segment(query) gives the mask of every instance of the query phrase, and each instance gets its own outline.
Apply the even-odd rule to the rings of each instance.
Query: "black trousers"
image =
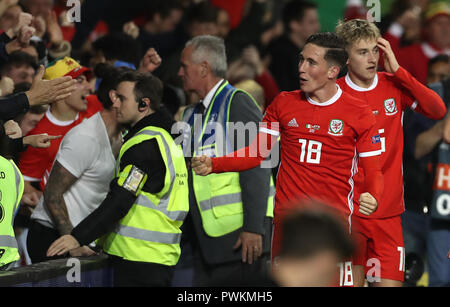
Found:
[[[36,263],[51,260],[64,258],[67,256],[61,256],[47,257],[46,254],[48,249],[52,243],[60,237],[60,235],[58,231],[54,229],[44,226],[37,222],[32,219],[30,226],[27,238],[27,250],[30,257],[32,263]]]
[[[219,287],[223,286],[228,287],[251,287],[264,285],[261,283],[270,277],[270,254],[267,253],[260,256],[257,261],[252,263],[253,264],[244,263],[240,260],[214,265],[206,263],[202,256],[198,254],[194,258],[194,286],[199,287]]]
[[[110,264],[113,269],[113,287],[170,287],[173,276],[174,267],[153,263],[141,262],[124,260],[123,258],[109,255]]]

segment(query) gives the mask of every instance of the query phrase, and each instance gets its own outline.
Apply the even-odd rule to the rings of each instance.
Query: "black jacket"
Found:
[[[17,138],[18,139],[13,139],[9,137],[5,134],[4,127],[4,121],[0,120],[0,155],[5,158],[8,159],[13,159],[16,164],[18,163],[19,153],[24,151],[26,148],[23,143],[23,137]]]
[[[117,184],[117,179],[113,179],[110,184],[110,190],[105,199],[96,210],[95,210],[75,227],[71,233],[81,245],[86,245],[107,233],[113,231],[118,222],[126,215],[134,203],[136,196],[132,193]],[[142,190],[153,194],[158,192],[164,187],[165,169],[165,165],[163,160],[156,140],[152,139],[138,144],[127,150],[121,159],[120,170],[130,164],[135,166],[146,173],[148,178]],[[153,126],[163,128],[170,133],[173,121],[166,111],[162,110],[154,113],[142,119],[133,127],[129,131],[124,140],[125,142],[146,126]]]
[[[19,93],[17,94],[8,96],[8,97],[0,99],[0,120],[6,121],[12,119],[18,115],[27,112],[29,108],[29,102],[27,97],[25,93]],[[2,68],[4,64],[6,64],[9,59],[9,55],[6,50],[6,44],[10,42],[11,40],[5,32],[0,35],[0,68]]]
[[[25,93],[17,93],[19,94],[12,95],[5,98],[0,98],[0,155],[8,159],[14,159],[17,163],[17,154],[25,149],[23,142],[23,137],[16,139],[11,139],[5,135],[3,126],[6,121],[13,119],[17,116],[28,111],[29,107],[28,99]]]
[[[19,94],[12,95],[5,98],[0,98],[0,120],[7,121],[14,118],[18,115],[27,112],[30,106],[29,105],[28,99],[25,93],[17,93]]]
[[[297,46],[285,35],[272,42],[269,47],[269,51],[271,58],[269,69],[277,84],[281,92],[282,91],[291,91],[299,89],[299,75],[298,71],[299,55],[302,49]]]

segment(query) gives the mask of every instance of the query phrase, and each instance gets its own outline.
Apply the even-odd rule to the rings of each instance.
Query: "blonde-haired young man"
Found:
[[[404,210],[402,158],[403,146],[403,129],[402,124],[403,112],[408,107],[433,119],[440,119],[444,117],[446,112],[445,104],[437,94],[423,85],[413,77],[404,68],[400,67],[388,41],[382,38],[378,29],[374,24],[365,20],[355,19],[345,22],[341,22],[336,29],[336,33],[344,42],[349,55],[348,62],[348,74],[337,81],[343,91],[357,98],[367,101],[376,119],[376,123],[379,135],[371,139],[373,143],[381,143],[382,150],[381,161],[384,180],[384,188],[377,211],[369,216],[361,215],[357,209],[354,218],[355,229],[354,233],[358,243],[358,251],[353,260],[354,268],[355,286],[363,286],[365,274],[368,281],[377,286],[401,286],[404,279],[405,261],[405,253],[400,216]],[[364,189],[364,173],[360,169],[355,178],[355,209],[359,207],[358,196]],[[381,50],[383,54],[385,72],[377,72]]]

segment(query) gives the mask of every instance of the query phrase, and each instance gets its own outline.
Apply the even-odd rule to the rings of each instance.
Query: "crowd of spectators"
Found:
[[[161,79],[164,88],[162,103],[174,120],[180,120],[184,107],[199,101],[195,94],[184,91],[179,74],[181,53],[187,41],[195,36],[208,34],[221,37],[225,41],[228,63],[227,79],[233,85],[251,94],[263,112],[280,91],[291,91],[299,88],[298,58],[306,39],[311,35],[321,31],[321,14],[327,1],[273,0],[99,0],[91,1],[43,0],[0,0],[0,96],[4,97],[29,90],[40,65],[48,66],[56,60],[68,57],[78,62],[93,73],[80,81],[84,86],[80,100],[101,110],[97,100],[89,96],[97,93],[101,79],[94,74],[97,65],[104,63],[152,73]],[[389,11],[376,21],[384,37],[389,41],[400,64],[421,82],[437,89],[447,104],[449,100],[450,57],[450,1],[422,0],[380,1],[382,5],[390,5]],[[433,195],[432,188],[434,169],[426,166],[437,162],[432,156],[439,144],[446,141],[445,134],[450,135],[442,122],[427,122],[408,112],[405,116],[405,192],[407,217],[405,221],[405,243],[411,252],[425,257],[426,233],[413,233],[421,225],[429,225],[426,215]],[[0,139],[0,155],[14,159],[23,173],[26,183],[20,211],[15,220],[15,227],[22,255],[22,264],[30,264],[24,243],[31,215],[43,192],[40,178],[25,173],[37,165],[27,165],[23,159],[31,154],[11,145],[2,131]],[[58,118],[65,106],[34,106],[14,119],[24,136],[31,132],[46,114],[59,123],[78,120],[83,109],[72,110],[69,116]],[[373,18],[373,12],[364,0],[341,0],[347,4],[339,14],[340,18]],[[424,131],[434,135],[436,140],[424,150],[418,138]],[[432,229],[449,230],[448,219]],[[0,131],[9,129],[6,121],[0,127]],[[32,155],[40,155],[40,150],[34,150]],[[59,132],[47,131],[51,135]],[[450,241],[447,233],[446,242]]]

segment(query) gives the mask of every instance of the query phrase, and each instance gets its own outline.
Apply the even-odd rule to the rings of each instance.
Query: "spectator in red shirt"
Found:
[[[50,80],[63,76],[70,76],[78,81],[74,92],[67,98],[63,100],[55,102],[46,113],[44,117],[29,134],[37,134],[46,133],[64,136],[70,129],[92,115],[99,111],[101,107],[92,100],[88,103],[87,98],[90,92],[90,86],[88,80],[90,76],[90,70],[80,65],[73,59],[66,57],[47,68],[44,78]],[[24,193],[25,199],[35,200],[26,204],[34,206],[42,192],[30,184],[33,182],[40,183],[40,189],[43,190],[45,183],[45,176],[49,174],[52,166],[62,138],[60,138],[51,144],[49,148],[42,149],[28,148],[21,156],[19,162],[19,168],[24,176],[25,184],[25,189]]]
[[[428,63],[430,59],[440,54],[445,54],[450,55],[450,5],[446,2],[436,2],[429,5],[424,15],[424,41],[420,44],[414,44],[403,47],[400,46],[400,38],[403,31],[402,27],[398,25],[396,30],[390,29],[385,37],[390,43],[399,60],[399,64],[410,72],[416,79],[425,84],[427,79]]]

